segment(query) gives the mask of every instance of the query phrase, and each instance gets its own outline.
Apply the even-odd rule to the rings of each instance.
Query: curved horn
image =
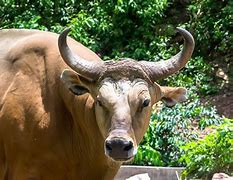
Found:
[[[187,62],[190,58],[194,49],[195,45],[195,43],[192,35],[186,30],[182,28],[178,27],[177,26],[177,31],[183,36],[184,40],[184,45],[182,50],[177,54],[169,59],[165,61],[153,62],[139,61],[140,64],[145,67],[145,70],[149,72],[148,73],[152,81],[156,81],[156,80],[164,78],[178,71],[185,66]]]
[[[58,45],[60,53],[63,59],[69,67],[70,67],[79,74],[84,77],[88,78],[92,80],[96,80],[99,76],[103,69],[103,64],[105,64],[101,61],[96,62],[90,61],[84,59],[78,55],[77,54],[73,54],[67,44],[67,36],[70,30],[70,28],[67,28],[61,33],[58,39]]]

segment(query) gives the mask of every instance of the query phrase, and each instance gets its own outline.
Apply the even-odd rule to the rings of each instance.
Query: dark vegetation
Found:
[[[183,176],[209,177],[215,172],[220,171],[232,174],[233,162],[233,131],[232,120],[222,118],[223,113],[229,118],[233,118],[233,62],[232,57],[233,47],[233,38],[231,29],[233,29],[233,0],[174,0],[167,2],[167,0],[115,0],[99,0],[95,1],[73,0],[0,0],[0,28],[25,28],[46,30],[59,33],[66,27],[71,26],[72,30],[70,35],[94,51],[103,59],[116,59],[120,57],[128,57],[142,60],[159,61],[170,57],[179,51],[183,42],[181,37],[175,31],[175,27],[180,26],[185,28],[192,33],[196,41],[196,48],[192,58],[184,69],[180,73],[159,82],[162,85],[183,86],[189,89],[188,100],[185,104],[177,105],[173,108],[167,108],[160,104],[156,105],[162,110],[153,112],[149,129],[142,142],[137,155],[133,163],[144,165],[175,166],[187,166]],[[218,105],[219,112],[212,104]],[[215,128],[211,125],[221,125]]]

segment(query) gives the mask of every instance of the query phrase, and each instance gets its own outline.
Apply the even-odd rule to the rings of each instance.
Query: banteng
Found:
[[[63,31],[60,36],[53,33],[34,30],[0,30],[0,156],[0,180],[47,180],[108,179],[113,179],[123,161],[131,160],[137,152],[137,148],[148,126],[152,105],[161,100],[169,106],[185,100],[186,89],[182,87],[164,87],[157,84],[157,80],[173,74],[185,66],[194,49],[194,41],[192,35],[182,28],[178,28],[178,32],[184,37],[184,47],[180,52],[169,60],[157,62],[137,61],[126,58],[119,61],[103,61],[93,52],[71,38],[67,38],[68,30]]]

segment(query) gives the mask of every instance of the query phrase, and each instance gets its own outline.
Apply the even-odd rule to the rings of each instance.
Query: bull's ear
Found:
[[[162,96],[162,100],[165,104],[166,106],[171,107],[175,105],[176,103],[180,103],[186,101],[186,97],[187,91],[185,88],[181,87],[171,87],[161,86]]]
[[[60,77],[61,79],[70,91],[76,95],[81,95],[89,92],[88,86],[91,82],[87,79],[80,76],[75,72],[71,70],[65,69],[62,73]]]

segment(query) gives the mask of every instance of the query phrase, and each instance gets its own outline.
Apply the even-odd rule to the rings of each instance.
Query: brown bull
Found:
[[[70,38],[68,40],[69,48],[66,42],[68,30],[64,31],[58,38],[58,34],[33,30],[0,30],[0,180],[72,180],[83,179],[88,180],[113,179],[122,163],[132,158],[137,153],[137,147],[143,136],[148,126],[152,105],[162,99],[169,107],[185,99],[186,89],[180,88],[162,87],[155,83],[156,80],[167,77],[185,66],[192,53],[194,46],[194,41],[191,34],[184,29],[178,28],[185,40],[182,51],[167,61],[156,62],[136,61],[129,59],[123,59],[117,62],[111,61],[104,62],[94,53],[82,45]]]

